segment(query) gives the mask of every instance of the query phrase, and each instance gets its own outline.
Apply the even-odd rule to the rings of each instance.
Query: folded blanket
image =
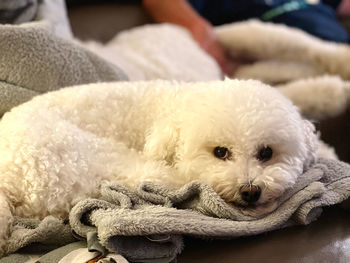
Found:
[[[46,26],[44,22],[29,23],[18,26],[10,25],[4,25],[0,26],[0,48],[2,51],[0,58],[0,116],[9,109],[27,100],[35,95],[58,89],[62,87],[79,84],[123,80],[127,79],[124,73],[117,67],[105,61],[96,55],[74,43],[55,36]]]
[[[350,165],[336,160],[322,159],[300,177],[294,187],[281,198],[279,207],[273,212],[263,217],[257,219],[242,214],[240,210],[227,204],[208,186],[199,182],[192,182],[177,190],[171,190],[149,183],[142,184],[135,192],[115,184],[109,184],[101,187],[102,199],[90,199],[82,201],[73,208],[70,214],[70,226],[75,233],[85,238],[96,232],[102,245],[112,252],[119,253],[131,261],[140,262],[157,259],[168,263],[182,251],[182,235],[210,238],[230,238],[258,234],[264,232],[297,224],[308,224],[319,216],[323,206],[333,205],[342,202],[350,197]],[[13,252],[26,245],[33,243],[51,244],[54,242],[67,243],[72,241],[69,227],[62,222],[52,217],[48,217],[38,224],[32,221],[14,220],[11,237],[8,243],[7,253]],[[57,234],[57,240],[52,241],[52,236]]]
[[[7,111],[13,107],[28,100],[32,97],[36,95],[71,85],[122,80],[127,80],[126,75],[116,66],[109,63],[93,53],[76,43],[62,38],[54,34],[54,30],[51,26],[51,22],[43,17],[40,21],[36,21],[19,25],[0,25],[0,50],[2,51],[0,57],[0,117]],[[62,0],[50,0],[51,5]]]
[[[18,25],[23,23],[27,23],[33,21],[45,21],[45,23],[50,25],[51,28],[55,35],[67,39],[72,39],[73,35],[71,31],[68,19],[67,12],[64,0],[0,0],[0,24],[13,24]]]
[[[18,24],[26,22],[28,22],[34,19],[38,10],[39,0],[4,0],[0,1],[0,23],[7,24]]]

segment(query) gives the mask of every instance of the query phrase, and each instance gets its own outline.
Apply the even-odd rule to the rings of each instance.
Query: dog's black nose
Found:
[[[255,185],[251,185],[247,184],[248,185],[243,185],[240,189],[240,194],[242,199],[250,204],[252,204],[258,201],[260,197],[261,193],[261,189],[260,187]]]

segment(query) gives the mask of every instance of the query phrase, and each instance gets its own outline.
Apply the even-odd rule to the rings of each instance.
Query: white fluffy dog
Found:
[[[101,181],[115,181],[131,188],[148,180],[171,187],[179,187],[193,180],[199,180],[207,183],[226,201],[241,208],[244,213],[256,216],[272,211],[276,206],[277,200],[285,190],[293,185],[300,174],[315,161],[317,140],[313,125],[308,121],[302,119],[295,106],[276,90],[257,81],[226,80],[222,81],[195,83],[181,83],[161,81],[97,84],[68,88],[37,97],[5,114],[0,123],[0,244],[4,244],[12,216],[43,218],[48,215],[66,218],[72,206],[80,200],[90,197],[98,197]]]

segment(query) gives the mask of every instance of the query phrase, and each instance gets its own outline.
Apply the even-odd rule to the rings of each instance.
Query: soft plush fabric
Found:
[[[88,244],[84,241],[76,241],[78,242],[73,242],[58,248],[45,253],[46,250],[47,252],[48,246],[38,254],[38,249],[35,248],[35,245],[28,248],[24,252],[20,253],[14,253],[4,258],[0,259],[0,263],[55,263],[73,263],[71,262],[78,263],[94,262],[101,263],[129,263],[123,256],[113,253],[102,253],[98,250],[87,248]],[[164,263],[168,263],[170,261],[164,261]],[[153,262],[156,263],[163,263],[161,262]]]
[[[210,56],[206,54],[192,38],[189,32],[183,28],[178,26],[167,24],[159,24],[157,25],[147,25],[128,30],[117,35],[112,40],[105,44],[90,41],[82,43],[85,47],[112,63],[123,69],[131,81],[140,80],[150,80],[159,79],[185,81],[204,81],[217,80],[222,78],[222,74],[220,69],[215,60]]]
[[[108,81],[127,80],[126,76],[120,69],[74,43],[65,40],[56,36],[46,28],[45,23],[37,22],[17,26],[11,25],[0,25],[0,48],[2,51],[0,58],[0,115],[17,105],[26,101],[35,95],[58,89],[62,87],[78,84],[82,84],[94,82]]]
[[[236,23],[219,26],[215,30],[221,44],[227,49],[231,56],[236,57],[241,56],[262,62],[271,60],[283,62],[293,62],[302,63],[304,68],[307,66],[313,68],[313,75],[316,71],[319,75],[327,73],[340,76],[344,80],[350,80],[350,67],[348,67],[348,62],[350,58],[350,47],[346,44],[339,44],[322,40],[307,34],[300,30],[281,25],[250,20]],[[281,69],[275,72],[277,80],[279,72],[286,69]],[[245,77],[254,77],[248,75]],[[241,74],[238,70],[237,74]]]
[[[347,64],[350,53],[350,48],[346,46],[327,42],[316,39],[300,31],[279,25],[267,24],[256,21],[248,21],[235,24],[231,24],[216,28],[219,39],[232,56],[250,57],[258,62],[241,66],[235,74],[234,78],[245,79],[257,79],[276,86],[299,107],[303,114],[315,120],[337,115],[344,111],[350,103],[350,82],[343,80],[350,77]],[[220,79],[220,70],[215,61],[199,48],[186,31],[180,27],[168,24],[161,25],[147,25],[122,32],[106,44],[91,42],[82,43],[87,48],[123,69],[131,80],[169,79],[191,81]],[[154,45],[154,39],[157,39],[157,45]],[[292,41],[300,38],[300,42]]]
[[[38,10],[39,2],[38,0],[3,0],[1,1],[0,2],[0,23],[7,24],[18,24],[26,22],[33,20],[36,15]]]
[[[224,25],[215,28],[218,39],[233,59],[243,58],[254,61],[252,63],[244,64],[239,67],[237,72],[232,77],[258,79],[270,84],[278,84],[300,79],[328,74],[338,76],[345,80],[350,80],[350,70],[347,64],[350,58],[350,47],[344,44],[340,44],[324,41],[311,36],[300,30],[270,23],[264,23],[253,20]],[[125,69],[131,80],[147,80],[157,78],[183,80],[203,80],[220,78],[220,74],[215,74],[219,69],[218,65],[208,60],[208,54],[204,53],[184,29],[174,25],[167,24],[159,25],[142,26],[121,32],[110,41],[105,44],[90,42],[82,43],[87,47],[107,60]],[[157,39],[157,45],[154,45],[154,39]]]
[[[40,21],[26,23],[19,25],[0,25],[0,50],[2,51],[0,57],[0,116],[13,107],[28,100],[36,95],[71,85],[98,82],[102,82],[122,80],[127,80],[126,76],[118,67],[107,62],[78,44],[60,37],[57,32],[63,32],[62,35],[68,35],[67,30],[54,30],[51,25],[51,21],[43,17]],[[38,17],[44,11],[39,9]],[[57,0],[48,3],[54,5]],[[42,4],[41,8],[49,8]],[[60,9],[56,11],[60,14]]]
[[[336,15],[336,8],[340,1],[332,1],[333,7],[325,1],[300,1],[280,0],[276,1],[256,0],[220,0],[216,1],[204,0],[191,0],[189,1],[198,12],[215,25],[219,25],[255,18],[265,21],[271,21],[277,23],[285,24],[289,26],[302,29],[307,32],[323,39],[338,42],[349,42],[349,36],[344,27],[339,22]]]
[[[119,253],[132,261],[151,259],[171,259],[182,251],[182,242],[181,235],[188,235],[209,238],[222,238],[252,235],[297,224],[308,224],[317,218],[322,212],[322,207],[337,204],[348,199],[350,195],[350,165],[336,160],[319,159],[321,160],[300,177],[297,184],[281,198],[279,207],[272,213],[257,219],[242,215],[239,211],[225,203],[211,188],[201,182],[193,182],[176,191],[172,191],[153,184],[147,183],[140,186],[139,190],[134,192],[118,185],[108,184],[101,188],[102,199],[88,199],[80,202],[72,210],[70,216],[70,226],[79,236],[86,237],[97,231],[101,244],[111,251]],[[13,252],[26,245],[38,242],[45,244],[49,244],[61,242],[72,242],[69,227],[62,222],[52,217],[47,217],[41,223],[37,221],[16,219],[13,224],[12,233],[6,252]],[[60,238],[54,241],[51,237],[55,235]]]

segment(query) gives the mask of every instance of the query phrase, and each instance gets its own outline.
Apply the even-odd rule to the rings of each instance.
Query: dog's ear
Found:
[[[176,151],[178,144],[179,134],[179,130],[174,124],[170,125],[166,118],[158,121],[153,126],[147,133],[143,153],[144,151],[144,155],[155,160],[164,160],[170,165],[175,162],[176,155]]]
[[[304,137],[306,149],[305,155],[306,153],[304,165],[304,170],[308,169],[308,168],[316,162],[317,156],[317,144],[318,138],[315,127],[309,120],[302,119],[302,124],[304,135]]]

